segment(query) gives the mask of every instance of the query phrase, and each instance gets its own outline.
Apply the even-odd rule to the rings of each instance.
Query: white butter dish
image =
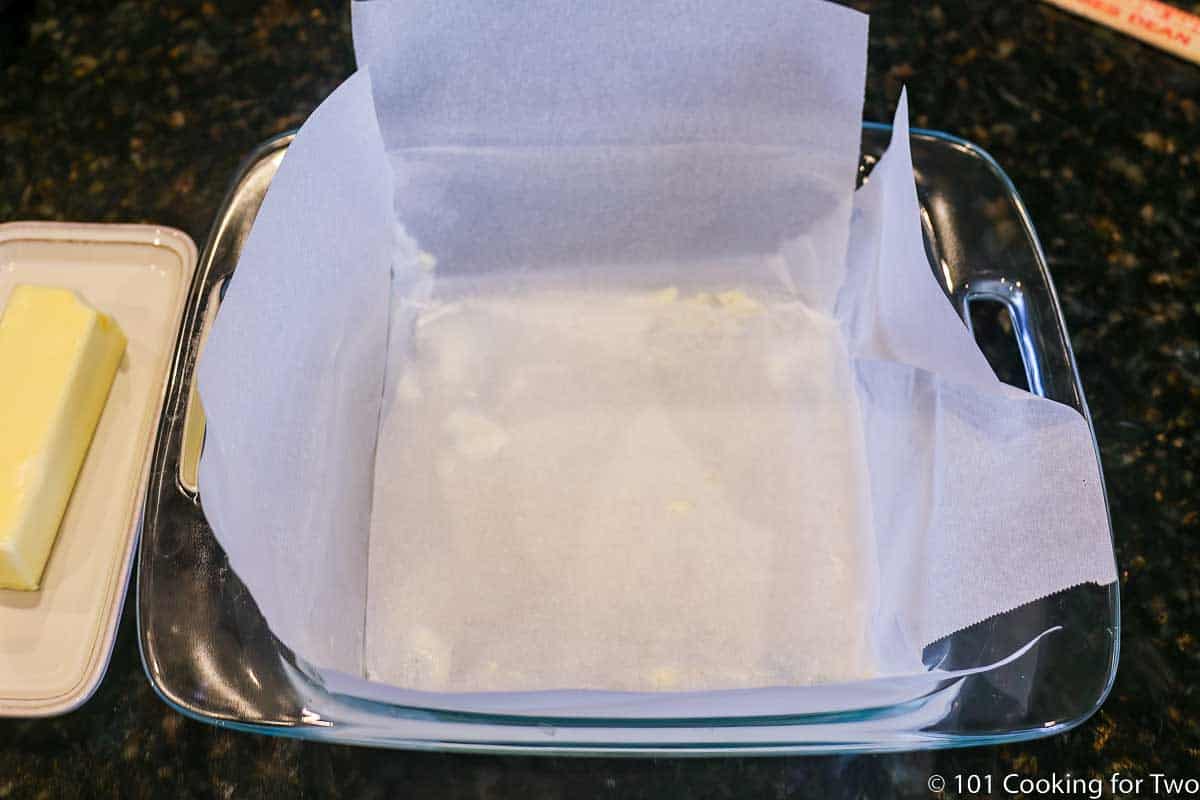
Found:
[[[196,247],[187,235],[177,230],[150,225],[15,222],[0,225],[0,309],[18,283],[73,289],[91,305],[114,318],[128,339],[127,348],[74,489],[38,592],[0,590],[0,717],[48,716],[72,711],[86,701],[100,684],[111,654],[136,549],[150,461],[176,338],[196,262]],[[0,385],[15,385],[21,376],[0,375]]]

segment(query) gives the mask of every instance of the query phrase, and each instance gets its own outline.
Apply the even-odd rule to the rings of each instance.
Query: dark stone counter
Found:
[[[1039,230],[1066,314],[1101,444],[1117,542],[1124,615],[1121,670],[1111,698],[1091,720],[1066,735],[1021,745],[887,756],[710,760],[579,760],[452,756],[336,747],[234,733],[182,718],[157,699],[139,665],[131,597],[107,677],[96,696],[77,713],[45,721],[0,721],[0,799],[34,797],[350,796],[551,797],[930,796],[925,784],[931,773],[1008,775],[1200,775],[1200,457],[1200,201],[1200,69],[1036,2],[915,3],[861,2],[873,15],[866,117],[888,120],[901,85],[908,84],[915,124],[956,133],[989,149],[1020,189]],[[237,163],[254,145],[296,125],[353,69],[347,8],[344,3],[82,2],[0,0],[0,219],[150,221],[180,227],[201,243]]]

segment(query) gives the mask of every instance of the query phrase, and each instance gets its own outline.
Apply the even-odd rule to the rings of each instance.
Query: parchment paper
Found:
[[[766,703],[776,712],[873,706],[916,696],[960,673],[924,672],[921,647],[952,631],[1081,582],[1115,580],[1105,509],[1087,424],[1074,410],[1000,385],[935,282],[923,252],[902,101],[896,139],[864,190],[853,192],[865,65],[866,18],[826,3],[607,2],[587,5],[376,2],[353,7],[359,70],[312,115],[287,153],[253,229],[201,363],[200,385],[210,425],[199,479],[207,518],[277,636],[318,669],[336,691],[447,708],[644,714],[735,712]]]

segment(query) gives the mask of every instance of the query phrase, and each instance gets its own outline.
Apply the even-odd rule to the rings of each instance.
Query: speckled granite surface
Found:
[[[1031,209],[1057,282],[1101,442],[1116,534],[1124,604],[1123,659],[1115,690],[1099,714],[1072,733],[1026,745],[892,756],[747,760],[618,761],[447,756],[332,747],[237,734],[181,718],[156,698],[140,666],[129,601],[109,673],[97,695],[81,711],[52,721],[0,721],[0,798],[57,797],[447,796],[452,797],[927,796],[930,773],[1106,776],[1110,774],[1200,776],[1200,419],[1200,69],[1033,2],[921,3],[881,0],[857,4],[873,13],[867,117],[886,120],[902,81],[909,85],[917,124],[947,130],[983,144],[1008,171]],[[0,154],[0,219],[151,221],[181,227],[200,243],[240,157],[269,135],[296,126],[352,68],[347,9],[343,3],[125,2],[64,3],[47,0],[0,0]]]

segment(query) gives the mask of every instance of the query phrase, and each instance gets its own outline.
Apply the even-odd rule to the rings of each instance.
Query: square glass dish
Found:
[[[170,706],[190,717],[240,730],[334,742],[419,749],[542,754],[738,755],[907,750],[994,743],[1048,736],[1079,724],[1101,705],[1116,675],[1119,635],[1119,588],[1082,585],[972,626],[925,649],[924,663],[948,669],[998,661],[1050,627],[1062,626],[1026,654],[998,669],[945,682],[926,696],[898,705],[839,713],[673,719],[617,719],[515,716],[454,712],[373,702],[333,693],[272,634],[205,521],[195,475],[203,436],[203,415],[194,397],[194,369],[203,339],[268,186],[293,136],[287,133],[262,145],[244,161],[217,217],[199,263],[179,337],[144,509],[137,591],[139,646],[150,683]],[[945,133],[915,130],[912,148],[927,248],[935,274],[968,324],[988,302],[1006,321],[976,336],[993,362],[1012,351],[1030,391],[1075,407],[1091,422],[1058,302],[1029,216],[1008,177],[982,149]],[[890,125],[864,125],[862,174],[866,176],[890,139]],[[1003,378],[1006,365],[994,363]]]

